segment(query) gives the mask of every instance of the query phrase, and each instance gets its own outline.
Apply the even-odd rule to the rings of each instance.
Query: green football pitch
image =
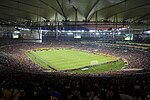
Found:
[[[106,55],[100,54],[96,54],[79,50],[73,49],[50,49],[48,50],[39,50],[35,51],[31,50],[31,51],[27,53],[30,58],[35,62],[40,65],[43,69],[46,69],[52,71],[58,71],[71,70],[72,73],[91,73],[102,72],[106,72],[114,70],[119,70],[124,66],[124,62],[120,59],[118,61],[118,58],[113,56]],[[92,66],[92,67],[85,68],[85,66]],[[107,63],[107,62],[111,62],[112,63]],[[94,64],[96,66],[93,66]],[[74,70],[75,69],[77,70]]]

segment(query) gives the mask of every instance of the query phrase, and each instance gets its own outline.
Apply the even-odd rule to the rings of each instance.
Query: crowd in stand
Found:
[[[88,76],[90,77],[80,76],[64,75],[65,76],[55,74],[55,75],[50,74],[46,73],[40,74],[20,73],[19,72],[15,73],[7,73],[1,72],[4,73],[0,75],[0,84],[1,88],[0,93],[0,99],[3,100],[149,100],[150,87],[149,82],[150,82],[149,78],[149,74],[125,76],[124,77],[120,76],[116,77],[96,77]],[[56,98],[58,99],[53,99]]]
[[[87,44],[81,43],[72,42],[68,43],[55,42],[51,43],[24,43],[12,45],[2,46],[0,48],[0,100],[150,100],[150,75],[149,71],[150,67],[150,55],[148,51],[144,51],[128,50],[128,48],[123,48],[125,49],[120,48],[110,47],[109,44],[97,44],[85,43]],[[43,72],[43,69],[39,68],[41,67],[35,63],[29,58],[28,58],[26,54],[26,50],[29,50],[39,48],[56,48],[58,47],[71,47],[84,50],[94,51],[98,52],[112,55],[123,58],[127,60],[129,64],[127,68],[142,68],[146,69],[137,73],[120,71],[116,71],[107,73],[99,74],[92,74],[88,75],[80,74],[80,75],[65,73],[56,72],[50,73]]]

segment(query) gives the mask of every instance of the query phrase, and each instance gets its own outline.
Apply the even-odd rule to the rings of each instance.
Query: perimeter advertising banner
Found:
[[[125,40],[133,40],[133,34],[125,34]]]

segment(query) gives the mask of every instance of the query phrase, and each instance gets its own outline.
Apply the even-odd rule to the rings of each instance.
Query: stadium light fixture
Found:
[[[31,29],[26,28],[22,28],[18,27],[19,30],[24,30],[29,31]]]
[[[119,36],[121,33],[122,32],[118,32]]]
[[[150,34],[150,30],[144,31],[145,35],[146,33],[149,34]]]
[[[50,23],[47,24],[50,25]]]
[[[65,30],[62,30],[62,32],[65,32]]]
[[[96,33],[96,35],[99,35],[99,33]]]
[[[79,29],[77,32],[81,32]]]
[[[126,30],[128,28],[120,28],[117,30]]]
[[[89,30],[89,32],[93,33],[94,32],[96,31],[94,30]]]
[[[43,32],[48,32],[48,30],[40,30]]]
[[[74,34],[70,32],[66,34],[71,35]]]
[[[150,29],[149,31],[146,32],[149,33],[150,33]]]
[[[111,31],[110,34],[113,34]]]
[[[107,30],[103,30],[103,32],[108,33],[106,32],[110,32]]]

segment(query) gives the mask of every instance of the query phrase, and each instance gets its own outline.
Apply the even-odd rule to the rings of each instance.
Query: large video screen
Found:
[[[12,36],[13,36],[14,39],[19,38],[20,31],[14,31]]]
[[[23,39],[39,39],[39,33],[36,31],[31,31],[33,32],[29,31],[24,31],[22,32],[23,34]]]
[[[76,33],[75,35],[74,33],[74,38],[81,38],[81,33]]]
[[[133,40],[133,34],[125,34],[125,40]]]

